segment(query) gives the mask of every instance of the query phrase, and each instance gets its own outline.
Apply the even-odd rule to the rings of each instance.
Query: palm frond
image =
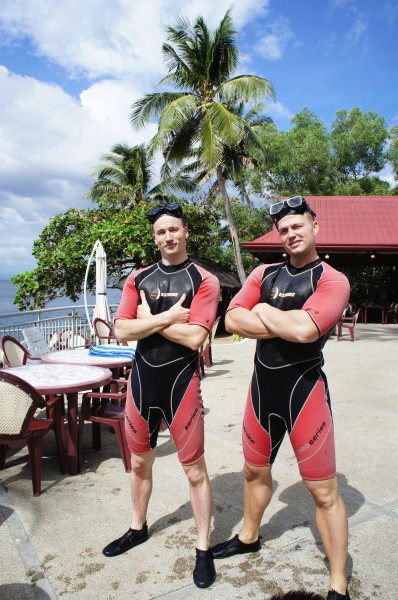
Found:
[[[90,172],[90,176],[95,177],[99,180],[103,181],[104,180],[112,181],[119,184],[124,183],[126,180],[125,174],[123,172],[120,168],[116,168],[110,165],[100,165],[93,168]]]
[[[170,44],[163,44],[162,49],[165,63],[169,72],[167,76],[160,80],[158,86],[172,83],[171,84],[176,87],[182,89],[192,89],[192,69],[182,58]]]
[[[226,106],[219,102],[211,102],[205,109],[205,113],[211,121],[214,128],[217,133],[217,138],[221,140],[223,144],[232,145],[237,143],[241,140],[244,128],[243,120],[237,115],[230,111]]]
[[[149,122],[152,117],[158,116],[170,102],[171,102],[186,94],[183,92],[162,92],[160,93],[155,93],[147,94],[142,98],[136,101],[132,106],[132,112],[130,116],[130,121],[132,125],[138,128],[143,126]]]
[[[168,129],[172,131],[175,131],[180,129],[184,122],[191,120],[197,111],[199,103],[197,97],[191,94],[189,95],[184,95],[169,103],[164,109],[160,118],[158,127],[160,131]]]
[[[201,153],[202,161],[210,168],[214,167],[222,158],[223,142],[218,133],[219,128],[214,122],[214,118],[213,120],[207,112],[201,122],[200,133]]]
[[[241,75],[228,80],[221,85],[219,89],[220,98],[223,99],[224,97],[230,99],[235,98],[237,102],[238,100],[246,103],[255,102],[264,98],[265,96],[275,100],[275,92],[273,86],[269,81],[261,77],[250,75]]]
[[[231,15],[231,9],[229,9],[214,34],[211,59],[209,62],[209,80],[213,81],[217,87],[225,81],[229,79],[231,73],[237,68],[239,60],[239,52],[236,44],[234,38],[237,32],[234,30]]]

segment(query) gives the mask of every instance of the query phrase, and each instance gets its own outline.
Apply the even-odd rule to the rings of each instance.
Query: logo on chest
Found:
[[[275,298],[295,297],[296,293],[294,292],[279,292],[279,288],[275,287],[271,290],[269,298],[272,300],[277,299]]]
[[[154,300],[158,300],[161,297],[176,297],[178,296],[178,292],[161,292],[159,288],[156,288],[150,292],[150,299],[154,301]]]

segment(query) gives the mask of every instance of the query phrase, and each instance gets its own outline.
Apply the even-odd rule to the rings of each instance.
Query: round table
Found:
[[[132,366],[133,360],[123,357],[105,356],[91,356],[88,349],[81,347],[82,348],[71,349],[67,349],[46,354],[40,357],[43,363],[60,364],[68,364],[87,365],[108,368],[115,372],[121,368]]]
[[[79,463],[78,432],[78,392],[95,389],[107,384],[112,380],[112,373],[109,369],[95,366],[62,364],[49,364],[43,363],[34,365],[25,365],[17,367],[7,368],[7,373],[11,373],[27,382],[42,395],[53,395],[66,394],[68,404],[68,472],[73,475],[78,473],[80,467]]]

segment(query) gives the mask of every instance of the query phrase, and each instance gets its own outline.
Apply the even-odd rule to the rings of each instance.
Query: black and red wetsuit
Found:
[[[265,302],[281,310],[301,309],[307,312],[319,330],[319,338],[311,343],[294,343],[279,338],[259,339],[256,346],[255,365],[244,416],[242,436],[245,461],[256,466],[266,466],[273,463],[286,431],[289,435],[298,463],[301,476],[309,480],[321,480],[333,477],[336,472],[333,426],[326,375],[322,372],[323,361],[322,350],[326,335],[339,319],[349,299],[350,289],[347,277],[318,259],[304,267],[297,269],[288,262],[257,267],[247,280],[243,288],[230,303],[228,311],[239,306],[250,310],[258,303]]]
[[[182,464],[187,465],[197,462],[204,453],[204,421],[198,369],[198,352],[167,339],[158,332],[138,341],[135,362],[132,368],[126,403],[126,434],[130,450],[136,454],[144,454],[156,447],[159,430],[162,419],[168,424]],[[126,280],[121,301],[114,319],[135,319],[140,298],[140,290],[144,291],[152,314],[158,314],[171,308],[185,292],[186,296],[183,306],[190,309],[189,324],[201,326],[210,331],[215,319],[219,298],[219,283],[217,278],[188,259],[179,265],[167,266],[160,262],[131,274]]]

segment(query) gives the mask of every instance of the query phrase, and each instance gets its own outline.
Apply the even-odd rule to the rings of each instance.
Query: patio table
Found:
[[[41,359],[43,363],[60,364],[88,365],[107,368],[112,370],[114,378],[117,378],[119,370],[120,369],[131,366],[134,361],[125,357],[105,356],[107,357],[89,355],[89,350],[86,348],[80,347],[82,348],[68,349],[48,353],[42,356]]]
[[[110,370],[102,367],[83,365],[55,364],[42,363],[37,365],[25,365],[5,369],[9,372],[26,381],[42,395],[51,395],[66,394],[68,406],[68,435],[67,439],[68,469],[69,474],[74,475],[78,473],[80,469],[79,461],[78,436],[78,392],[95,389],[107,384],[112,380],[112,374]]]
[[[364,314],[364,319],[363,321],[366,325],[368,321],[368,309],[371,310],[373,309],[377,311],[380,311],[381,315],[381,324],[385,325],[385,307],[384,305],[369,303],[367,303],[360,306],[363,308]]]

